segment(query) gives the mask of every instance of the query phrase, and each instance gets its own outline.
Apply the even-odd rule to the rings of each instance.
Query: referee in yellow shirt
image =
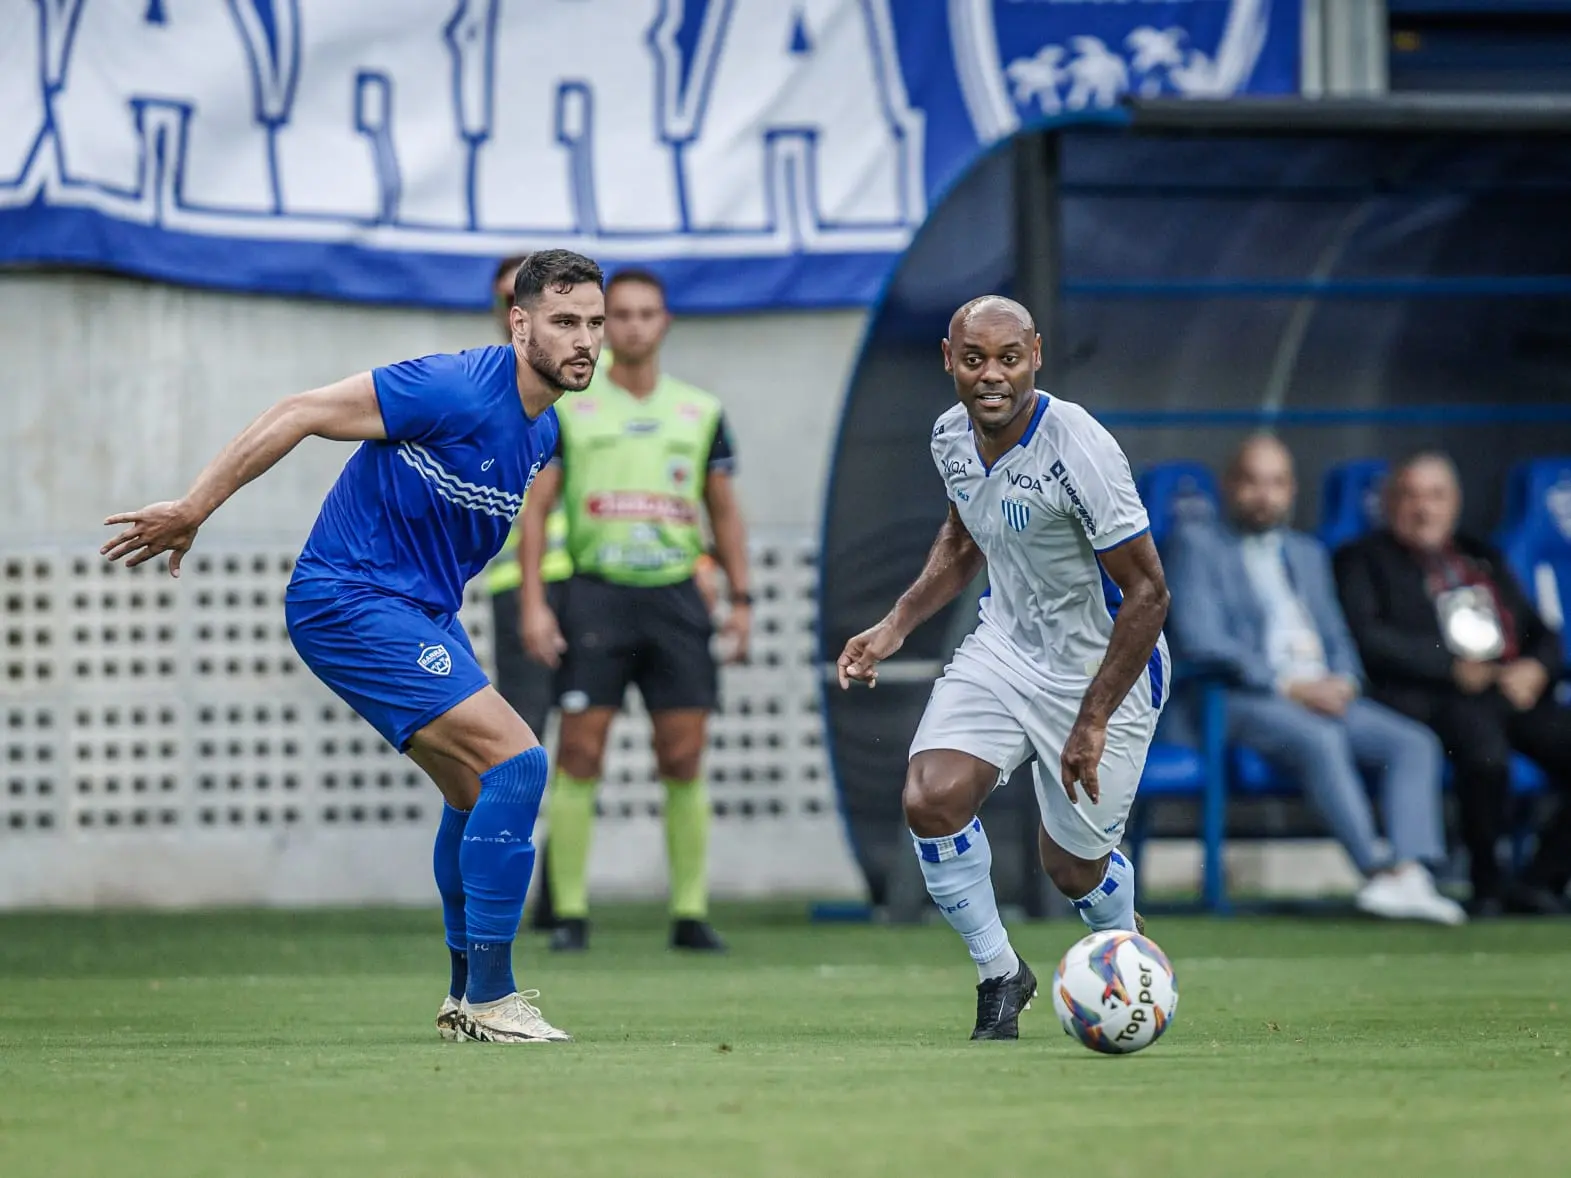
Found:
[[[561,433],[556,460],[539,474],[524,505],[520,550],[524,639],[536,660],[560,664],[556,683],[561,716],[558,758],[548,803],[550,877],[557,921],[551,948],[569,951],[587,949],[589,936],[586,872],[597,790],[609,731],[629,685],[636,685],[652,720],[655,761],[665,789],[665,820],[670,878],[671,946],[682,950],[717,951],[724,945],[707,920],[707,858],[710,805],[701,767],[709,715],[717,703],[717,666],[710,644],[714,631],[705,591],[703,518],[707,518],[730,597],[722,631],[728,659],[745,658],[752,603],[744,526],[733,483],[734,450],[718,398],[660,371],[658,353],[670,320],[659,278],[647,271],[622,270],[606,282],[607,340],[615,354],[587,389],[563,399],[557,410]],[[536,554],[544,551],[546,513],[560,503],[567,511],[567,546],[575,570],[560,601],[553,604],[538,571]]]

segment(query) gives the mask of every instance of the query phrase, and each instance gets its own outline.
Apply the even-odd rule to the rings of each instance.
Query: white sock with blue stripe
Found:
[[[1135,931],[1135,875],[1133,866],[1116,848],[1109,856],[1108,865],[1102,882],[1087,895],[1073,902],[1085,924],[1093,931],[1116,930]]]
[[[930,895],[951,926],[963,937],[982,981],[1012,975],[1020,965],[1000,919],[991,879],[992,851],[979,819],[975,819],[962,831],[950,836],[927,838],[912,836]]]

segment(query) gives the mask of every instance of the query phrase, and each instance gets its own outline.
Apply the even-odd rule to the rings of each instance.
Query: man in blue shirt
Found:
[[[182,498],[108,518],[123,529],[101,552],[133,566],[168,551],[174,577],[200,526],[225,501],[309,436],[361,442],[326,499],[289,584],[285,609],[291,640],[311,671],[432,778],[447,802],[436,840],[434,864],[452,963],[452,983],[436,1020],[443,1038],[505,1043],[567,1041],[513,983],[511,953],[535,859],[531,836],[547,777],[547,755],[528,726],[490,685],[457,618],[465,585],[500,550],[532,480],[557,449],[558,425],[553,405],[564,392],[585,389],[594,373],[604,329],[603,276],[592,259],[553,249],[529,255],[517,272],[508,344],[398,363],[286,398],[264,413],[221,451]]]

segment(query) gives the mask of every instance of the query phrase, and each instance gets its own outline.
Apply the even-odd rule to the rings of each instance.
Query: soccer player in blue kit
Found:
[[[547,756],[537,737],[489,683],[457,618],[465,585],[500,549],[532,480],[556,450],[559,429],[553,403],[590,383],[601,348],[605,315],[602,272],[591,258],[549,249],[528,256],[517,272],[508,344],[401,362],[286,398],[262,414],[209,463],[184,497],[108,518],[124,529],[101,549],[106,557],[134,566],[167,551],[175,577],[201,526],[223,502],[310,436],[362,443],[327,496],[287,588],[285,613],[292,642],[313,672],[431,778],[446,800],[433,859],[452,964],[452,981],[436,1022],[445,1039],[505,1043],[570,1041],[570,1036],[550,1024],[513,981],[512,952],[536,853],[530,839],[547,780]]]

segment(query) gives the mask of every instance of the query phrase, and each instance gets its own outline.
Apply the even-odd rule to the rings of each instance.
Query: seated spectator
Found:
[[[1361,696],[1362,667],[1340,611],[1326,551],[1317,539],[1287,528],[1296,492],[1291,455],[1279,441],[1257,435],[1240,448],[1223,483],[1229,520],[1184,523],[1176,530],[1165,558],[1172,597],[1167,631],[1178,659],[1216,667],[1229,676],[1227,738],[1254,750],[1299,785],[1366,879],[1355,900],[1360,910],[1376,916],[1457,924],[1466,920],[1461,907],[1437,891],[1426,865],[1444,856],[1440,744],[1425,727]],[[1361,768],[1380,774],[1380,797],[1390,851],[1383,854]]]
[[[1530,756],[1553,778],[1563,796],[1571,782],[1571,712],[1552,702],[1550,669],[1561,666],[1561,647],[1492,546],[1455,534],[1462,496],[1456,470],[1447,456],[1431,453],[1414,457],[1394,471],[1387,485],[1387,527],[1337,552],[1336,567],[1342,604],[1368,670],[1372,696],[1430,726],[1440,737],[1454,766],[1463,840],[1470,854],[1474,910],[1489,916],[1504,911],[1547,914],[1564,911],[1564,893],[1571,876],[1571,805],[1562,804],[1554,820],[1541,831],[1536,857],[1519,881],[1504,881],[1496,854],[1510,804],[1510,761],[1513,748]]]

